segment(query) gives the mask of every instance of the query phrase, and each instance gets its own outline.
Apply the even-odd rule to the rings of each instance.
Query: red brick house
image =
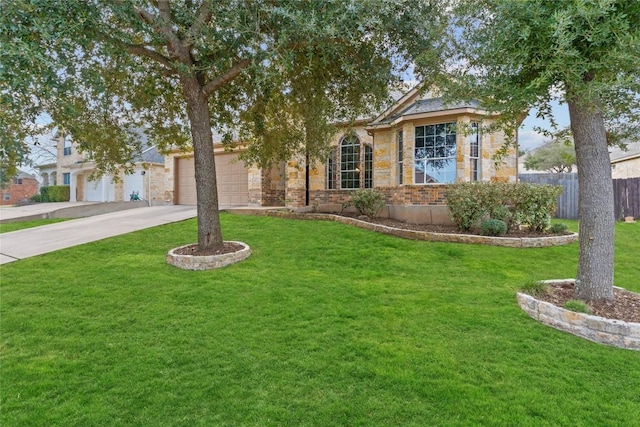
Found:
[[[0,205],[12,205],[23,199],[27,199],[38,193],[38,182],[34,176],[20,170],[17,175],[10,180],[6,187],[0,189],[2,196],[0,201]]]

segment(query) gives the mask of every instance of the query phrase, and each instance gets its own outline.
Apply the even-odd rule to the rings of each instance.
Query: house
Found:
[[[93,180],[93,175],[96,171],[96,164],[83,153],[79,152],[76,144],[72,143],[69,137],[61,133],[57,137],[57,162],[38,166],[44,186],[51,185],[70,185],[70,201],[93,201],[97,202],[126,201],[130,200],[132,193],[141,199],[148,200],[153,204],[162,204],[165,196],[164,182],[164,156],[158,153],[156,146],[151,146],[146,143],[146,137],[140,136],[144,139],[141,152],[134,158],[135,166],[132,173],[126,174],[122,170],[116,177],[104,175],[97,180]]]
[[[640,142],[629,142],[627,145],[626,150],[623,150],[618,147],[614,147],[610,148],[610,156],[613,179],[623,179],[640,177]]]
[[[493,157],[506,141],[502,132],[484,134],[481,129],[493,120],[477,102],[473,101],[448,105],[431,93],[421,94],[418,88],[414,88],[376,118],[360,120],[342,128],[331,142],[332,153],[324,164],[305,165],[304,158],[295,159],[266,170],[244,165],[238,158],[239,151],[226,152],[221,143],[214,144],[220,206],[284,206],[292,208],[312,207],[319,211],[339,211],[345,203],[349,202],[354,190],[361,188],[373,188],[384,194],[388,207],[386,214],[394,218],[417,223],[446,223],[450,221],[442,193],[448,184],[456,182],[485,181],[515,182],[517,171],[517,153],[510,149],[498,168]],[[176,204],[195,204],[194,160],[192,153],[176,150],[165,157],[167,201]]]
[[[22,200],[27,199],[38,193],[38,182],[35,176],[19,170],[17,174],[7,183],[6,187],[0,189],[2,196],[0,201],[0,205],[12,205]]]

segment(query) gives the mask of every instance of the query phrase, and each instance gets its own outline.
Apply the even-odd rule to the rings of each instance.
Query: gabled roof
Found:
[[[482,110],[478,101],[473,100],[458,102],[445,102],[443,98],[434,96],[434,93],[429,91],[423,92],[421,83],[408,92],[393,105],[367,125],[371,128],[382,127],[386,127],[403,117],[440,112],[452,112],[455,110],[465,110],[472,113],[479,114],[485,114],[486,112]]]
[[[37,178],[33,175],[28,173],[21,170],[18,170],[17,174],[13,177],[15,178],[22,179],[35,179]]]
[[[640,158],[640,142],[626,142],[626,151],[618,147],[611,147],[609,150],[611,163],[616,163],[636,158]]]

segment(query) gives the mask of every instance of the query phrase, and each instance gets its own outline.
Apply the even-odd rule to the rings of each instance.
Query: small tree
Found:
[[[527,170],[545,170],[552,173],[570,173],[573,167],[576,163],[575,149],[572,144],[566,144],[561,142],[551,141],[544,144],[532,152],[527,154],[524,161],[524,165]]]

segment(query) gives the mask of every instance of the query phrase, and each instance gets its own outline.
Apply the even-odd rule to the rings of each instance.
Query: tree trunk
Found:
[[[613,188],[610,161],[603,117],[600,111],[591,109],[573,101],[568,102],[572,131],[574,136],[579,185],[579,243],[580,247],[578,267],[574,298],[590,301],[613,301],[614,249],[614,234],[615,222]]]
[[[195,173],[197,204],[198,238],[198,252],[218,250],[223,247],[222,233],[220,224],[216,174],[211,126],[210,113],[207,99],[195,77],[193,78],[183,78],[181,82],[183,94],[187,104],[187,111],[189,119],[194,151]]]

